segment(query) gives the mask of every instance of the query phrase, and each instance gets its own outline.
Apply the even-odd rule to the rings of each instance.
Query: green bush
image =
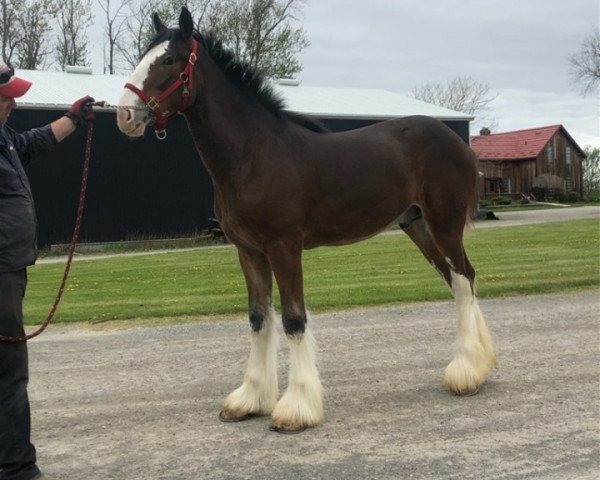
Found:
[[[555,197],[557,201],[565,203],[576,203],[581,201],[581,197],[579,193],[574,191],[569,191],[571,192],[560,192],[556,193],[556,197]]]
[[[510,205],[512,200],[508,197],[500,196],[498,196],[491,199],[491,203],[494,205]]]

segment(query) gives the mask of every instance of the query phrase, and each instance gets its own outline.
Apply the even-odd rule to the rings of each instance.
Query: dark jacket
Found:
[[[49,125],[39,128],[35,128],[21,134],[16,132],[4,124],[0,129],[0,272],[7,272],[19,270],[35,263],[37,254],[36,241],[36,230],[37,226],[33,198],[29,182],[23,167],[39,154],[49,151],[57,143]]]

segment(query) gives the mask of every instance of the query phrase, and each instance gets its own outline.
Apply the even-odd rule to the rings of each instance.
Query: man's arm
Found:
[[[43,127],[37,128],[21,133],[17,133],[5,125],[5,130],[9,132],[22,162],[25,166],[36,156],[51,150],[54,145],[73,133],[78,126],[94,119],[93,105],[94,99],[90,96],[86,96],[76,101],[64,116]]]
[[[67,116],[63,116],[50,124],[52,131],[57,142],[60,142],[75,131],[76,127],[75,123]]]
[[[81,125],[94,120],[93,106],[95,101],[92,97],[88,95],[79,99],[73,103],[69,111],[62,117],[51,123],[51,129],[58,143],[75,131],[78,125]]]

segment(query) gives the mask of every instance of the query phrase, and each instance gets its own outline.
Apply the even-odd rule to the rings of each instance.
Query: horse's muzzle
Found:
[[[149,122],[150,116],[147,108],[138,108],[119,106],[117,109],[117,124],[120,130],[125,134],[129,136],[136,137],[143,136],[145,129]]]

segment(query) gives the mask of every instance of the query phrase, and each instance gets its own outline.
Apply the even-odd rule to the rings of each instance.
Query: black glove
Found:
[[[75,125],[78,126],[85,122],[93,121],[95,118],[95,113],[93,112],[94,98],[88,95],[79,99],[73,103],[69,110],[65,115],[72,120]]]

